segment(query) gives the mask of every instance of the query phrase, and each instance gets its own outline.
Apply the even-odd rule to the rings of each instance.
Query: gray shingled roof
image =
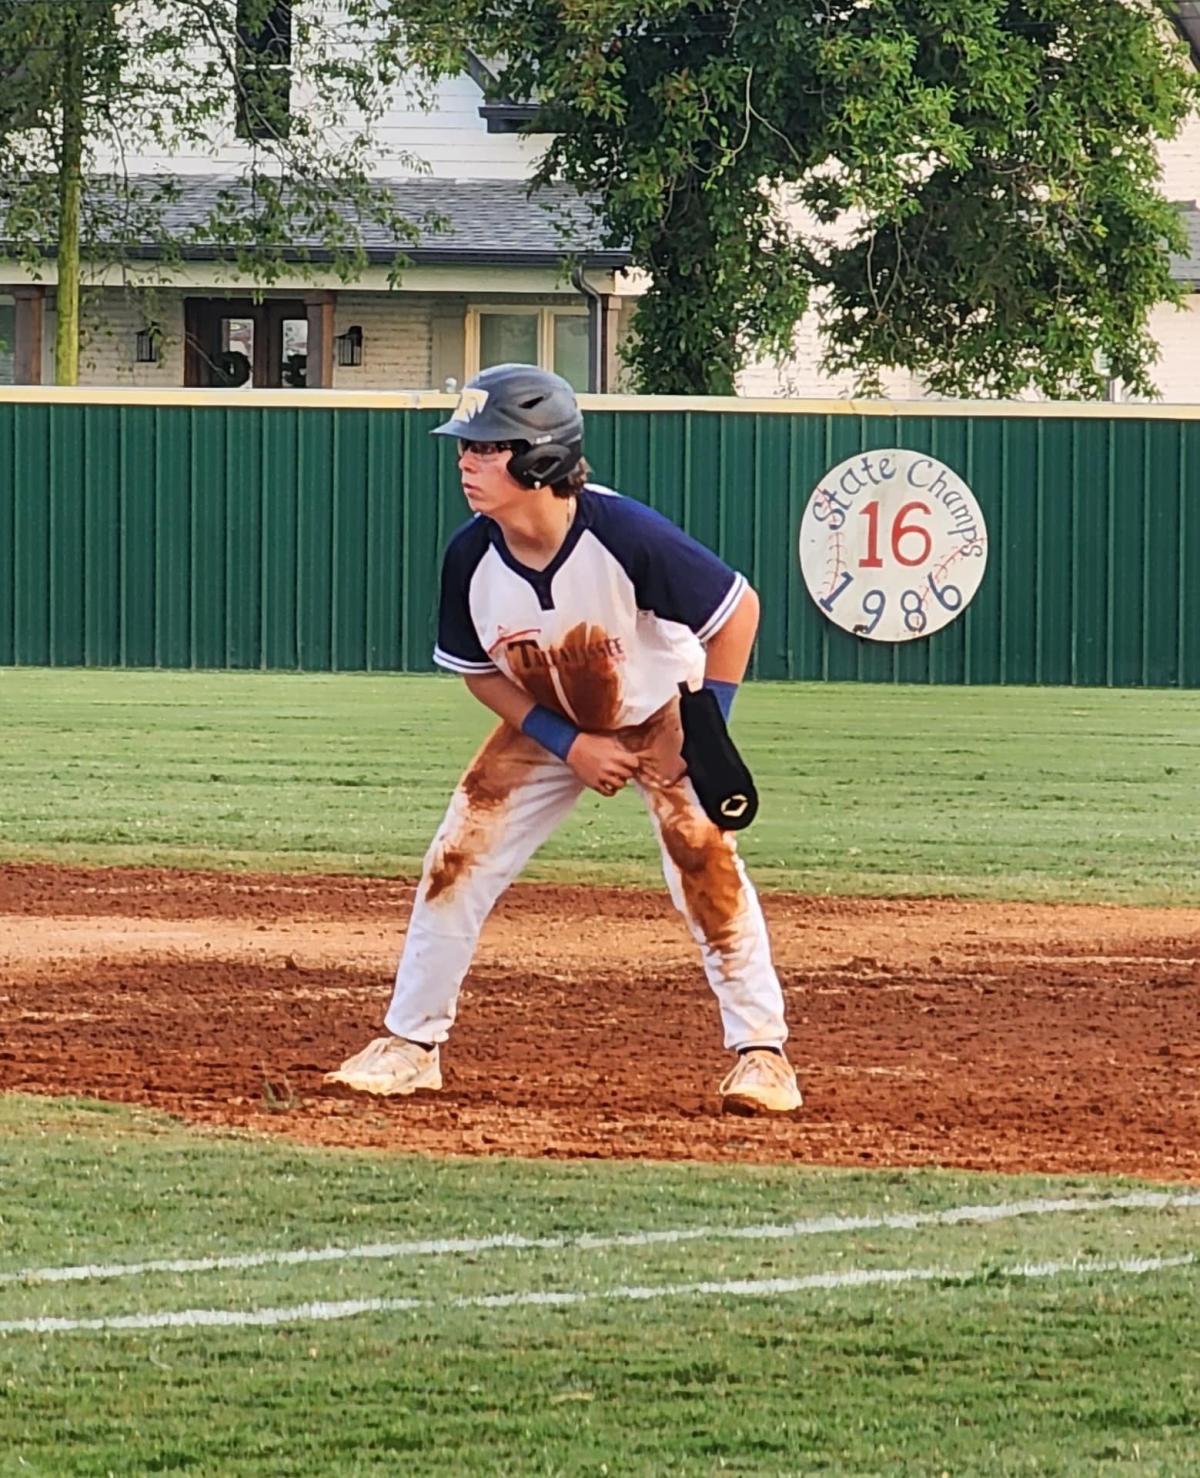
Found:
[[[543,188],[531,196],[524,180],[464,180],[420,178],[387,181],[398,212],[420,229],[416,241],[398,240],[385,228],[368,220],[357,227],[370,262],[390,265],[399,250],[415,264],[436,264],[537,266],[558,264],[567,257],[595,267],[619,268],[630,264],[630,251],[605,245],[602,226],[589,201],[565,184]],[[195,230],[212,215],[222,189],[234,189],[251,207],[248,188],[237,175],[178,175],[173,177],[180,198],[161,207],[162,234],[174,239],[185,259],[200,260],[223,256],[219,243],[195,241]],[[155,258],[162,252],[148,231],[146,240],[125,245],[121,255],[132,258]],[[295,242],[313,262],[329,259],[316,230]],[[157,182],[153,176],[133,179],[134,188],[151,191]]]
[[[1173,255],[1171,265],[1171,274],[1174,280],[1190,284],[1200,289],[1200,205],[1196,201],[1181,205],[1181,212],[1189,239],[1189,253],[1185,256]]]
[[[419,178],[389,182],[397,210],[420,227],[416,243],[396,242],[380,226],[367,221],[360,229],[369,261],[390,264],[399,249],[415,264],[436,264],[537,266],[554,265],[571,256],[586,265],[616,269],[630,264],[629,250],[605,246],[602,227],[590,201],[565,184],[547,187],[530,196],[524,180],[462,180]],[[196,227],[211,215],[220,189],[239,185],[235,176],[174,176],[182,191],[180,199],[162,208],[165,230],[181,242],[184,258],[206,260],[222,254],[217,247],[190,241]],[[1200,288],[1200,201],[1178,202],[1189,240],[1188,252],[1170,259],[1173,279]],[[149,241],[126,249],[129,257],[157,257],[158,245]],[[315,262],[323,259],[316,235],[297,242]],[[429,222],[436,216],[445,224],[440,231]],[[151,176],[134,183],[152,185]]]

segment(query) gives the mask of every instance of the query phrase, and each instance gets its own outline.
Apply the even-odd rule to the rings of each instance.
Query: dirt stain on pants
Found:
[[[508,803],[515,788],[520,784],[531,764],[540,761],[542,753],[536,742],[502,722],[487,738],[469,766],[457,788],[447,820],[431,848],[422,885],[424,901],[430,904],[449,895],[474,865],[490,851],[504,822]]]
[[[741,942],[740,924],[748,901],[733,837],[717,828],[698,806],[690,787],[681,784],[667,787],[646,786],[668,856],[678,870],[687,912],[708,946],[725,956],[736,952]]]

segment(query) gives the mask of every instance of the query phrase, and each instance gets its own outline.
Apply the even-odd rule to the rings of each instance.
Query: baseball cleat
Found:
[[[387,1036],[375,1039],[364,1049],[344,1061],[339,1068],[325,1075],[324,1082],[344,1085],[356,1090],[382,1096],[407,1096],[419,1090],[439,1090],[442,1086],[438,1045],[429,1050],[402,1038]]]
[[[744,1052],[719,1086],[722,1102],[722,1112],[746,1116],[776,1113],[790,1113],[799,1109],[803,1102],[793,1069],[782,1054],[765,1049]]]

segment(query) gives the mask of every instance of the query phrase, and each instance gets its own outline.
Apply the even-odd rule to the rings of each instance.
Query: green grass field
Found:
[[[762,809],[742,848],[757,878],[767,885],[819,892],[1192,903],[1200,901],[1200,700],[1191,692],[1036,689],[971,689],[749,684],[738,700],[734,728],[761,785]],[[6,764],[0,782],[0,858],[403,874],[415,872],[454,782],[489,724],[488,716],[453,678],[17,670],[0,670],[0,710]],[[631,792],[608,803],[590,795],[532,865],[530,876],[659,884],[657,855],[640,804]]]
[[[0,1096],[0,1475],[71,1475],[715,1474],[1200,1474],[1200,1193],[1113,1181],[719,1165],[521,1162],[324,1151],[202,1131],[121,1106]],[[743,847],[760,882],[815,891],[1196,904],[1200,899],[1200,706],[1192,693],[759,685],[739,697],[736,730],[760,780],[764,808]],[[451,787],[488,722],[453,679],[407,678],[0,670],[0,859],[413,873]],[[607,804],[589,797],[535,865],[533,876],[658,884],[657,862],[641,809],[629,795]],[[0,969],[0,1010],[26,1003]]]
[[[0,1271],[0,1473],[49,1475],[175,1473],[297,1474],[1193,1473],[1200,1442],[1200,1343],[1194,1256],[1200,1193],[1169,1187],[1149,1205],[1143,1187],[1058,1180],[670,1165],[593,1166],[355,1155],[200,1136],[147,1114],[66,1102],[57,1108],[0,1100],[6,1191]]]

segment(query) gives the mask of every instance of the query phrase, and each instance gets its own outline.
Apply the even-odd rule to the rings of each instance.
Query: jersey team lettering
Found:
[[[490,656],[502,647],[507,655],[510,668],[515,674],[538,669],[586,668],[597,659],[625,657],[623,640],[619,637],[610,637],[555,647],[543,648],[539,643],[539,631],[531,630],[508,635],[503,632],[490,649]]]
[[[982,511],[967,485],[945,464],[925,454],[896,448],[856,454],[835,466],[814,489],[802,519],[799,534],[799,558],[808,591],[824,615],[847,632],[877,641],[899,642],[933,634],[953,620],[974,597],[987,566],[987,533]]]

